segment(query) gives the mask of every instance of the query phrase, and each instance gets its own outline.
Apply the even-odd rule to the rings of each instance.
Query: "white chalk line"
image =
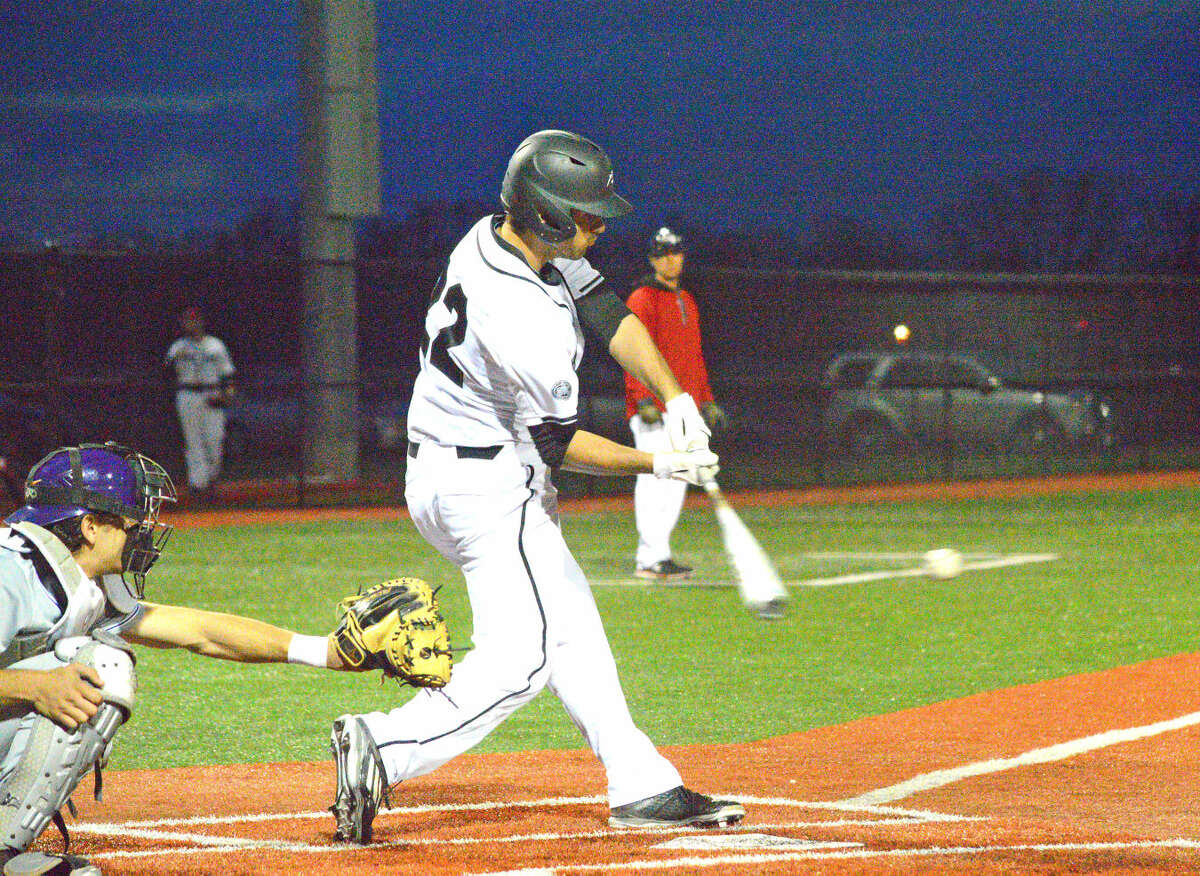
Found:
[[[901,816],[924,821],[951,821],[970,820],[960,816],[925,810],[889,806],[848,804],[836,801],[805,801],[788,798],[748,796],[730,792],[717,795],[734,797],[747,804],[754,805],[866,813],[892,817]],[[389,808],[380,811],[377,818],[385,818],[389,816],[417,815],[441,812],[464,812],[509,809],[601,804],[608,801],[604,796],[560,797],[515,801],[491,801],[475,803],[451,803]],[[200,816],[132,821],[119,824],[79,824],[75,829],[106,828],[149,828],[248,823],[300,819],[333,818],[327,809],[314,811],[244,814],[224,816]]]
[[[785,586],[791,588],[817,588],[904,578],[928,577],[927,571],[920,566],[849,573],[833,576],[783,581]],[[1049,553],[1021,553],[1006,555],[967,555],[975,558],[964,561],[963,572],[985,570],[1060,560],[1060,555]],[[592,586],[693,588],[702,589],[731,589],[737,586],[735,582],[698,579],[687,579],[678,581],[654,582],[633,578],[595,579],[591,581]],[[895,554],[844,554],[822,553],[804,555],[816,558],[918,560],[921,555]]]
[[[1156,841],[1108,842],[935,847],[892,849],[854,849],[823,851],[819,850],[758,854],[676,858],[597,864],[559,865],[547,868],[479,872],[472,876],[556,876],[563,873],[614,870],[667,870],[683,867],[699,868],[741,866],[809,860],[887,858],[978,855],[1011,852],[1071,852],[1177,850],[1200,850],[1200,842],[1184,839]]]
[[[280,840],[194,836],[164,832],[143,831],[135,833],[118,831],[88,830],[92,835],[160,839],[167,842],[188,839],[199,841],[197,845],[145,850],[101,852],[88,855],[94,859],[152,857],[162,855],[222,854],[243,851],[269,850],[329,854],[363,851],[363,847],[345,844],[317,845]],[[684,827],[635,828],[627,831],[612,829],[556,833],[539,833],[498,836],[437,838],[417,837],[372,843],[367,850],[376,850],[421,847],[514,844],[529,842],[577,842],[582,840],[610,838],[623,835],[649,836],[692,833],[696,829]],[[907,826],[929,824],[927,820],[910,818],[844,819],[771,823],[758,823],[722,828],[722,832],[736,832],[774,830],[795,830],[837,827]]]
[[[993,759],[966,764],[958,767],[925,773],[894,785],[878,789],[840,801],[847,805],[878,805],[901,800],[918,793],[945,786],[971,777],[999,772],[1030,765],[1049,763],[1118,744],[1138,740],[1200,724],[1200,712],[1194,712],[1176,718],[1141,726],[1109,731],[1025,752],[1014,757]]]
[[[164,855],[220,854],[251,850],[268,850],[333,854],[359,850],[355,845],[317,845],[280,840],[231,837],[162,830],[154,828],[251,823],[297,819],[332,818],[326,809],[314,812],[266,813],[226,816],[206,816],[121,823],[81,823],[71,828],[76,832],[100,836],[159,840],[168,843],[188,843],[172,848],[93,853],[94,858],[137,858]],[[879,805],[853,805],[840,802],[803,801],[786,798],[744,796],[735,793],[718,795],[737,797],[748,805],[800,808],[878,816],[874,818],[848,818],[766,824],[739,825],[725,830],[792,830],[835,827],[867,827],[881,825],[911,825],[978,820],[974,818],[932,811]],[[497,837],[413,838],[373,844],[372,849],[505,843],[571,841],[611,837],[628,831],[605,830],[513,835]],[[538,800],[425,805],[382,810],[377,817],[377,823],[389,816],[563,806],[606,802],[605,796],[544,798]],[[631,833],[649,835],[693,832],[690,827],[641,828]]]
[[[905,568],[870,571],[784,582],[786,586],[816,588],[911,577],[928,577],[927,571],[919,566]],[[1044,554],[1015,554],[986,559],[965,560],[962,572],[992,569],[1054,561],[1060,558],[1057,554],[1046,553]]]

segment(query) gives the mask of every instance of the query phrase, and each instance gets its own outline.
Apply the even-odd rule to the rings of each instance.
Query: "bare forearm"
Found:
[[[624,318],[609,345],[609,352],[623,369],[645,386],[649,388],[665,403],[683,391],[644,325],[634,313]]]
[[[204,656],[249,663],[286,662],[293,632],[252,618],[185,607],[148,604],[143,618],[128,636],[131,641],[155,647],[181,647]]]
[[[290,631],[256,620],[228,614],[206,613],[201,629],[204,636],[183,646],[201,655],[234,661],[255,663],[268,662],[286,662],[289,645],[294,634]]]
[[[24,703],[32,701],[30,682],[32,678],[27,670],[0,670],[0,706],[18,703]]]
[[[617,443],[596,434],[580,430],[574,434],[565,454],[563,468],[570,471],[596,475],[609,475],[613,476],[648,473],[653,473],[653,458],[651,454]]]

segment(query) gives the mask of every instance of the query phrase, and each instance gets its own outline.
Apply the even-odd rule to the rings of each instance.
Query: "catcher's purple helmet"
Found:
[[[127,531],[124,569],[135,577],[140,597],[145,574],[158,557],[172,528],[158,523],[162,502],[176,500],[176,492],[170,477],[160,465],[130,448],[109,442],[60,448],[47,455],[30,470],[25,483],[25,504],[7,517],[5,523],[29,522],[44,527],[95,511],[137,520],[137,528]]]

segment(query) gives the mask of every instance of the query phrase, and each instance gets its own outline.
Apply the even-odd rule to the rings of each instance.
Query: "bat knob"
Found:
[[[759,618],[765,620],[777,620],[785,617],[784,604],[784,600],[777,598],[755,606],[755,610]]]

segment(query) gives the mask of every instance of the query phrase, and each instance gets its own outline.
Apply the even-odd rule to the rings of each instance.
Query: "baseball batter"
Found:
[[[501,192],[505,213],[481,219],[455,248],[432,297],[410,411],[406,498],[412,519],[424,538],[463,571],[474,617],[474,648],[456,667],[443,696],[421,694],[390,713],[342,716],[333,724],[332,743],[339,778],[334,810],[341,839],[369,842],[372,817],[387,785],[429,772],[473,746],[547,685],[558,697],[607,771],[611,826],[731,824],[745,815],[742,806],[685,789],[677,770],[633,723],[589,584],[562,538],[551,472],[560,467],[597,474],[650,474],[696,481],[715,473],[717,458],[707,447],[707,432],[692,399],[682,392],[643,328],[582,256],[605,229],[605,220],[632,210],[614,190],[609,157],[591,141],[565,131],[541,131],[522,142],[510,161]],[[586,328],[605,341],[618,362],[661,393],[681,449],[649,454],[577,428],[580,365]]]
[[[142,601],[145,578],[172,529],[158,521],[163,504],[176,499],[172,482],[160,465],[131,449],[111,444],[59,448],[32,467],[25,484],[25,503],[0,525],[0,871],[5,876],[99,876],[101,870],[78,856],[27,851],[52,821],[67,835],[60,811],[83,777],[104,764],[114,736],[133,711],[137,684],[133,651],[125,641],[159,647],[186,648],[201,655],[245,662],[293,662],[346,670],[331,636],[303,636],[250,618]]]
[[[683,237],[666,226],[658,229],[650,245],[649,260],[653,273],[642,280],[627,300],[627,306],[643,322],[683,389],[695,399],[709,428],[720,429],[726,424],[725,414],[714,400],[702,351],[698,309],[694,297],[681,286],[685,257]],[[693,569],[674,560],[669,539],[680,515],[687,488],[686,482],[639,475],[635,482],[635,513],[638,536],[634,576],[653,581],[687,578]],[[670,441],[662,416],[663,405],[654,394],[631,374],[625,374],[626,412],[636,448],[652,453],[670,449]]]
[[[201,496],[207,495],[220,474],[226,426],[226,408],[233,398],[235,368],[226,346],[219,338],[206,333],[203,315],[198,308],[190,307],[181,313],[180,322],[184,335],[172,343],[166,354],[165,363],[174,370],[177,385],[175,403],[184,441],[184,453],[188,484],[191,493]]]

